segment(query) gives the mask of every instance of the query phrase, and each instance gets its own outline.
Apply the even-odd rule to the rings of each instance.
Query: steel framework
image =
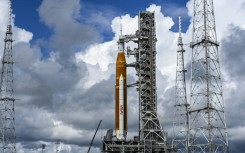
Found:
[[[174,148],[178,149],[178,153],[186,153],[188,149],[188,133],[189,121],[188,114],[189,104],[187,103],[186,86],[186,80],[185,73],[187,72],[185,68],[184,55],[185,49],[184,51],[183,45],[181,29],[181,17],[179,17],[179,30],[178,45],[177,56],[176,77],[176,81],[175,92],[176,98],[175,96],[174,115],[174,121],[173,125],[174,129],[173,143],[172,141],[173,146],[175,146]]]
[[[139,19],[139,28],[141,37],[139,40],[139,52],[137,62],[140,63],[136,67],[137,74],[139,77],[139,86],[140,108],[141,108],[140,113],[140,138],[146,141],[156,141],[165,142],[164,134],[157,116],[157,104],[156,81],[156,45],[155,24],[154,13],[146,12],[141,12]]]
[[[15,98],[14,100],[13,77],[13,60],[12,45],[13,39],[12,41],[12,37],[11,12],[11,0],[9,3],[9,22],[7,26],[7,31],[6,33],[4,51],[2,61],[2,66],[0,90],[0,118],[1,116],[0,123],[0,129],[1,153],[15,153],[16,151],[16,147],[15,140],[16,142],[15,129],[15,111],[14,106]]]
[[[191,153],[228,153],[228,145],[226,129],[226,124],[224,110],[224,104],[223,99],[221,78],[220,65],[219,55],[218,48],[219,45],[217,41],[215,21],[214,11],[213,4],[213,0],[194,0],[194,7],[193,30],[193,37],[190,46],[192,50],[191,87],[190,108],[189,114],[190,120],[189,132],[190,130],[188,148]]]
[[[128,152],[133,153],[144,153],[144,143],[143,145],[141,141],[136,141],[132,140],[128,141],[111,141],[111,140],[109,141],[105,140],[104,142],[103,140],[102,149],[103,151],[101,152],[110,153],[130,153]]]
[[[128,50],[129,54],[133,53],[136,58],[136,64],[134,65],[138,78],[138,87],[137,89],[139,93],[139,108],[140,128],[139,135],[141,140],[145,142],[145,152],[152,152],[152,144],[159,143],[166,144],[165,136],[157,116],[157,104],[156,81],[156,40],[157,42],[155,31],[155,18],[154,13],[148,12],[140,12],[139,17],[139,29],[136,33],[138,36],[138,49],[132,51]]]

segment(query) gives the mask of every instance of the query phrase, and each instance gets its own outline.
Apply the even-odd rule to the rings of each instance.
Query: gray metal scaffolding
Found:
[[[226,123],[225,119],[221,77],[220,66],[219,54],[218,49],[219,44],[217,41],[215,21],[214,11],[213,4],[213,0],[194,0],[194,7],[193,30],[193,36],[191,44],[192,51],[191,82],[190,108],[189,115],[190,119],[188,147],[190,152],[193,153],[199,152],[200,153],[228,153],[228,145],[226,129]]]
[[[15,98],[14,100],[13,77],[13,61],[12,44],[13,40],[12,39],[12,30],[11,17],[12,19],[11,12],[11,0],[9,3],[9,22],[7,26],[7,30],[6,35],[4,42],[5,42],[4,51],[2,61],[1,81],[0,84],[0,144],[1,153],[14,153],[16,152],[16,148],[15,123],[15,111],[14,106]]]
[[[146,141],[149,146],[149,151],[151,148],[150,146],[154,141],[164,143],[165,141],[165,136],[157,116],[157,104],[156,81],[156,45],[155,22],[154,13],[146,12],[141,12],[139,16],[139,33],[140,37],[138,41],[139,45],[139,51],[136,57],[136,62],[138,63],[135,68],[139,78],[138,87],[139,92],[140,112],[140,139]]]

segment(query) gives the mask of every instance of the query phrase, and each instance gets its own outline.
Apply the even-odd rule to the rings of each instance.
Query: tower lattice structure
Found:
[[[136,66],[137,75],[139,76],[139,85],[140,119],[140,138],[144,140],[148,143],[151,143],[155,141],[159,142],[164,142],[164,136],[157,114],[157,103],[156,80],[156,40],[157,42],[155,31],[155,22],[154,13],[146,12],[141,12],[139,16],[139,32],[140,36],[139,41],[139,52],[137,61],[139,66]]]
[[[178,44],[177,57],[176,76],[175,95],[174,116],[174,121],[173,126],[174,128],[173,145],[178,151],[178,153],[186,153],[188,149],[188,129],[189,123],[188,112],[189,104],[187,103],[186,84],[186,78],[185,73],[187,72],[185,68],[184,55],[185,49],[184,51],[181,29],[181,17],[179,17],[179,31]]]
[[[15,98],[14,100],[13,77],[13,63],[12,42],[13,42],[12,37],[11,13],[11,0],[9,3],[9,22],[7,26],[7,30],[5,39],[4,50],[2,61],[1,81],[0,84],[0,123],[0,129],[1,153],[16,153],[16,149],[15,122],[15,111],[14,106]]]
[[[144,152],[152,152],[152,146],[157,143],[165,144],[165,135],[158,118],[157,111],[157,100],[156,77],[156,40],[157,42],[155,31],[155,17],[153,13],[146,11],[144,12],[140,12],[139,17],[139,29],[136,33],[136,36],[130,36],[125,35],[126,38],[132,38],[137,37],[137,40],[134,40],[134,42],[138,43],[138,48],[133,50],[133,51],[128,49],[128,55],[134,55],[136,59],[136,62],[132,64],[127,65],[135,67],[138,78],[137,85],[137,89],[139,93],[139,118],[140,122],[139,131],[140,140],[144,141],[145,145]]]
[[[226,129],[226,123],[224,111],[224,104],[223,100],[222,87],[220,65],[219,55],[218,48],[219,44],[217,41],[215,21],[214,11],[213,4],[213,0],[194,0],[193,34],[191,45],[192,51],[191,86],[190,108],[189,115],[190,119],[188,148],[191,153],[228,153],[228,145]]]

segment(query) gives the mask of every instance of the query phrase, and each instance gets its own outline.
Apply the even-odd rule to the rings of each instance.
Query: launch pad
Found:
[[[107,133],[102,142],[102,146],[101,151],[103,153],[171,153],[176,152],[169,144],[165,143],[161,143],[154,141],[141,141],[138,136],[135,136],[133,140],[122,141],[117,139],[116,136],[113,136],[113,130],[111,129],[107,131]]]
[[[156,40],[157,42],[155,31],[155,14],[151,12],[145,11],[139,13],[139,18],[138,20],[139,28],[133,35],[119,35],[118,48],[119,49],[116,67],[115,108],[115,131],[111,130],[108,130],[106,135],[102,141],[102,145],[101,152],[106,153],[167,153],[173,151],[172,146],[167,143],[166,139],[166,135],[161,126],[157,113],[156,67]],[[127,90],[126,88],[129,87],[135,86],[139,94],[139,136],[135,136],[133,140],[127,140],[126,135],[128,131],[127,126]],[[135,84],[127,85],[127,79],[126,68],[130,67],[135,68],[138,79]],[[137,43],[138,47],[132,50],[128,47],[124,49],[125,43],[131,42]],[[126,63],[124,52],[129,56],[135,57],[136,61],[132,63]]]
[[[163,153],[171,152],[172,150],[172,148],[160,143],[158,143],[154,141],[136,141],[138,140],[121,141],[103,140],[102,149],[103,150],[102,153]],[[147,152],[146,151],[147,149]]]

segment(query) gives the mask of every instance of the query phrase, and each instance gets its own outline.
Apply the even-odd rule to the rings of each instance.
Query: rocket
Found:
[[[117,56],[116,65],[116,75],[115,94],[115,126],[116,138],[119,140],[125,140],[128,128],[127,127],[127,85],[126,67],[126,63],[124,51],[124,42],[119,39],[118,46],[119,51]]]

